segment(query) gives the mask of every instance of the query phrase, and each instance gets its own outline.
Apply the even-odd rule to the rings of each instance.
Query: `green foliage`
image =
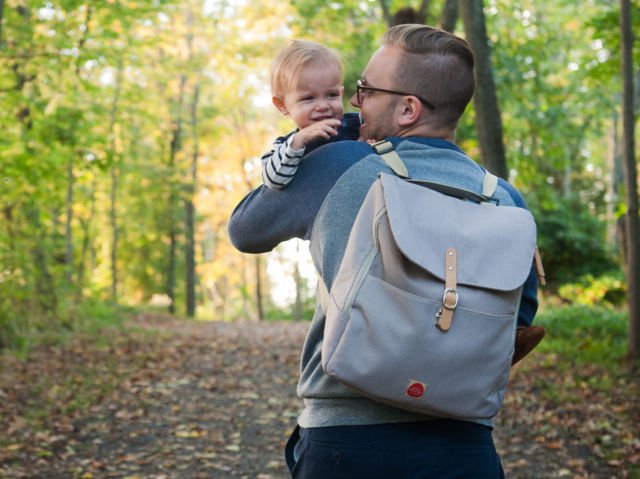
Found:
[[[345,96],[347,100],[385,28],[381,4],[375,0],[295,0],[291,2],[216,2],[161,0],[126,2],[95,2],[60,0],[37,3],[6,1],[0,43],[0,185],[0,346],[27,347],[48,330],[54,335],[90,326],[96,308],[111,296],[112,246],[118,233],[115,267],[119,302],[142,304],[155,294],[166,294],[170,276],[175,284],[175,303],[180,313],[185,298],[185,200],[197,200],[198,297],[210,315],[223,318],[249,316],[257,309],[254,261],[231,251],[226,235],[226,222],[233,207],[257,179],[258,156],[278,126],[258,103],[265,100],[267,67],[275,50],[292,36],[323,42],[339,51],[345,61]],[[540,226],[540,244],[548,276],[567,301],[619,303],[624,287],[605,272],[618,270],[605,238],[605,221],[612,221],[610,204],[608,135],[620,100],[618,3],[594,1],[516,2],[492,0],[484,6],[512,181],[525,194]],[[472,105],[457,131],[458,142],[474,157],[479,159]],[[195,144],[199,144],[199,185],[188,183]],[[435,25],[444,1],[429,2],[428,22]],[[201,99],[195,111],[198,123],[192,126],[191,109],[197,83]],[[267,317],[288,317],[293,305],[277,310],[268,308]],[[634,29],[640,32],[640,0],[633,0]],[[173,277],[169,272],[169,250],[173,245],[177,257]],[[408,2],[387,1],[392,14]],[[112,229],[111,200],[115,201],[116,232]],[[314,305],[306,303],[304,317],[310,317]]]
[[[294,306],[292,305],[288,307],[278,307],[270,304],[265,311],[265,319],[269,321],[292,321],[297,319],[295,316]],[[304,301],[301,308],[301,315],[300,319],[306,321],[310,321],[315,313],[316,307],[316,301],[314,296]]]
[[[547,334],[538,348],[543,352],[559,354],[563,358],[575,364],[587,363],[606,364],[622,360],[625,356],[627,343],[627,316],[626,312],[600,306],[584,306],[580,305],[546,309],[537,315],[535,324],[545,326]]]
[[[551,194],[552,200],[542,202],[537,198],[532,198],[528,205],[535,217],[538,227],[539,244],[548,280],[555,285],[576,281],[576,279],[587,274],[598,275],[618,268],[608,247],[605,240],[606,224],[592,214],[579,197],[573,196],[566,198]]]
[[[24,356],[32,349],[41,345],[55,345],[64,343],[75,335],[86,335],[99,339],[104,331],[110,328],[123,329],[127,315],[133,312],[132,308],[107,301],[93,299],[77,302],[69,297],[69,301],[62,304],[56,318],[39,313],[37,308],[19,310],[23,315],[18,315],[16,309],[0,305],[0,349],[8,349],[19,355]]]
[[[620,271],[596,277],[590,274],[584,276],[574,283],[563,284],[558,291],[558,295],[571,304],[592,306],[597,305],[609,307],[618,306],[622,306],[626,300],[627,284],[623,273]]]

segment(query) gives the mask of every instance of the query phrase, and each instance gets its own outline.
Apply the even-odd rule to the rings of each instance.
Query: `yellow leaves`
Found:
[[[577,19],[572,19],[567,22],[564,29],[569,32],[578,32],[583,30],[584,28],[584,22],[581,22]]]
[[[176,431],[175,436],[181,438],[198,438],[203,437],[207,435],[207,431],[191,430],[187,431],[181,430],[183,431]]]
[[[180,425],[176,431],[175,431],[174,435],[179,438],[200,438],[204,437],[208,435],[208,431],[198,427],[194,427],[190,426]]]

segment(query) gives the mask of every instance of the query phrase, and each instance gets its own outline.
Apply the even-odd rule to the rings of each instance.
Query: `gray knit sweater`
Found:
[[[257,253],[269,251],[281,242],[296,237],[309,240],[312,260],[329,289],[339,268],[353,221],[370,186],[381,171],[391,172],[383,161],[374,154],[370,146],[364,142],[343,141],[321,147],[304,158],[294,181],[284,190],[276,191],[261,187],[250,193],[235,209],[229,222],[229,232],[232,242],[242,252]],[[303,427],[318,427],[342,425],[359,425],[424,420],[430,417],[408,412],[369,400],[347,386],[327,376],[322,370],[320,357],[325,318],[318,305],[312,320],[302,353],[298,395],[303,398],[305,407],[297,422]],[[481,192],[484,170],[454,145],[444,140],[411,137],[407,138],[390,138],[408,168],[411,177],[443,183],[477,192]],[[525,285],[519,316],[519,324],[531,324],[537,308],[537,285],[533,273]],[[523,200],[512,186],[500,180],[496,196],[503,205],[525,206]],[[474,422],[491,425],[491,421],[480,419]]]

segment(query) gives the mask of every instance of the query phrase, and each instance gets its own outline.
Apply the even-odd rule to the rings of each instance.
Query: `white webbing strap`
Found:
[[[387,165],[393,170],[395,174],[402,178],[410,178],[406,166],[394,149],[393,145],[390,141],[383,140],[372,145],[372,147],[377,154],[380,155]]]
[[[487,171],[486,170],[483,180],[482,195],[490,199],[497,190],[498,182],[498,177]],[[497,204],[493,202],[489,201],[484,201],[480,203],[483,205],[496,206]]]
[[[489,197],[493,196],[497,189],[498,181],[498,177],[494,175],[488,171],[486,171],[483,180],[483,184],[482,195]]]

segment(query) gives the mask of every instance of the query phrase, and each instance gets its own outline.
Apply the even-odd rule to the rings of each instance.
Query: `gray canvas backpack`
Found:
[[[389,141],[373,146],[397,175],[381,173],[370,189],[355,219],[340,268],[329,292],[321,281],[321,304],[326,315],[321,364],[325,372],[373,399],[415,412],[464,419],[491,418],[501,407],[507,386],[513,351],[517,317],[523,284],[529,275],[536,248],[536,225],[530,212],[523,208],[497,205],[490,198],[497,188],[497,178],[489,173],[485,175],[482,195],[452,187],[408,179],[407,170]]]

